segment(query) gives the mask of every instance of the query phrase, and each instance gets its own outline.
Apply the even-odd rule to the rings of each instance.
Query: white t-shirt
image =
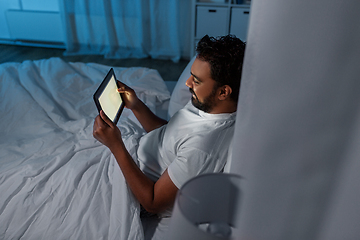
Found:
[[[229,148],[233,137],[236,113],[226,114],[209,114],[197,109],[189,102],[185,107],[177,112],[170,120],[167,124],[150,132],[141,138],[138,150],[138,158],[141,170],[155,182],[167,168],[170,177],[174,184],[179,188],[188,180],[200,174],[207,173],[218,172],[222,171],[229,156]]]

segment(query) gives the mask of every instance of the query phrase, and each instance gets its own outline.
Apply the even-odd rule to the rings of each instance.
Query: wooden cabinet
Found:
[[[235,35],[244,41],[246,41],[250,10],[250,4],[238,3],[240,1],[232,0],[192,0],[192,17],[191,42],[191,48],[190,55],[191,57],[195,55],[195,50],[197,42],[205,35],[213,36],[215,37],[230,34]]]

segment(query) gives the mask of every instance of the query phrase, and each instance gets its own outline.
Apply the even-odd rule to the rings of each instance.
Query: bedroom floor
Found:
[[[154,69],[158,70],[164,81],[171,81],[167,84],[172,85],[174,84],[170,82],[176,82],[189,61],[187,60],[181,60],[177,63],[175,63],[170,60],[142,59],[104,59],[104,57],[99,55],[92,55],[70,56],[63,56],[64,49],[58,49],[34,47],[21,46],[9,45],[0,44],[0,63],[11,62],[22,62],[26,60],[36,60],[49,58],[54,57],[59,57],[68,62],[92,62],[111,66],[124,67],[145,67]]]

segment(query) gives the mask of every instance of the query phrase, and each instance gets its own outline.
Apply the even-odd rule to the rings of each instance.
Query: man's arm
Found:
[[[121,137],[120,131],[114,123],[101,111],[99,116],[95,118],[93,133],[94,137],[109,148],[115,157],[129,186],[133,193],[140,203],[148,212],[157,213],[161,212],[173,205],[178,189],[171,180],[166,170],[156,183],[152,181],[139,169],[126,149]]]
[[[125,103],[125,107],[129,109],[131,109],[135,116],[139,121],[147,133],[163,125],[167,124],[167,121],[158,117],[139,99],[137,97],[134,90],[129,87],[123,83],[119,81],[117,81],[118,87],[119,87],[118,92],[123,94],[122,95]]]

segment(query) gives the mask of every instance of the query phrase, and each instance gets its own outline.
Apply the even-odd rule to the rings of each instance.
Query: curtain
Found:
[[[239,174],[243,177],[243,195],[241,199],[241,213],[237,218],[239,229],[237,239],[287,239],[327,239],[360,239],[360,150],[360,23],[360,1],[319,0],[315,1],[281,0],[255,0],[252,4],[247,46],[235,128],[233,154],[231,165],[231,172]]]
[[[182,50],[181,41],[187,41],[188,36],[179,33],[184,32],[184,27],[181,23],[180,15],[185,6],[179,6],[181,0],[101,0],[97,1],[77,0],[59,0],[60,10],[65,28],[66,42],[66,55],[87,54],[99,54],[103,55],[107,58],[142,58],[149,57],[159,59],[171,59],[176,62],[180,59]],[[181,1],[183,5],[190,7],[190,1]]]

